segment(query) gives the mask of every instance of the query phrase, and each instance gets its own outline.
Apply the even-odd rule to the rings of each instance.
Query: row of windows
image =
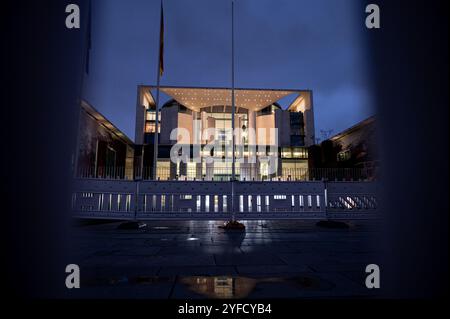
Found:
[[[155,121],[156,119],[156,112],[153,110],[147,110],[146,115],[146,121]],[[160,111],[158,115],[159,121],[161,121],[161,113]]]
[[[201,109],[201,112],[212,113],[219,113],[224,114],[222,113],[229,114],[230,114],[231,117],[232,110],[232,106],[213,106],[209,107],[206,107]],[[248,109],[247,109],[240,107],[236,107],[235,109],[235,113],[238,114],[248,114]]]
[[[258,116],[269,115],[275,112],[275,110],[279,109],[281,108],[276,105],[273,104],[269,106],[262,109],[255,114]]]
[[[148,120],[145,124],[145,133],[154,133],[156,129],[155,130],[156,126],[155,122],[148,122]],[[158,125],[158,133],[160,133],[161,129],[161,125]]]
[[[307,159],[308,157],[308,150],[307,148],[299,147],[286,147],[281,149],[281,157],[284,158],[288,159],[289,158],[298,158]]]

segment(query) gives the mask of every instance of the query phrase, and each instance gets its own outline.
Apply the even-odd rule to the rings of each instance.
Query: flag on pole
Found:
[[[164,19],[163,4],[161,0],[161,8],[160,27],[160,38],[159,57],[159,75],[162,76],[164,71]]]

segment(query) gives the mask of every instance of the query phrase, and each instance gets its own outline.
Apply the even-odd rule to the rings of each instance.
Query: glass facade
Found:
[[[147,133],[155,133],[156,121],[156,114],[155,110],[149,109],[146,110],[145,121],[145,127],[144,132]],[[160,124],[161,122],[161,114],[160,112],[158,117],[159,119],[158,123]],[[160,131],[160,125],[158,127],[158,134]]]
[[[242,129],[235,136],[236,153],[235,172],[236,180],[267,180],[273,178],[287,179],[293,176],[303,176],[308,175],[301,170],[307,169],[308,152],[305,143],[304,115],[301,111],[283,110],[277,102],[258,110],[253,110],[242,107],[235,107],[235,129]],[[157,177],[162,180],[173,179],[202,180],[200,179],[223,181],[228,180],[232,177],[231,144],[233,139],[232,124],[232,106],[220,105],[196,108],[191,109],[174,100],[170,100],[162,108],[169,108],[160,113],[159,122],[170,127],[159,126],[159,133],[168,134],[173,128],[182,127],[194,134],[198,130],[203,133],[191,139],[191,162],[185,163],[171,163],[168,152],[158,151],[158,164]],[[274,151],[269,145],[265,150],[251,148],[260,142],[258,128],[269,130],[280,128],[277,142],[271,142],[272,137],[263,139],[266,143],[276,145],[289,145],[289,147],[281,147]],[[154,109],[147,109],[145,115],[145,126],[144,143],[152,144],[155,131],[156,117]],[[200,146],[200,163],[193,162],[192,152],[194,143]],[[275,172],[264,157],[268,156],[278,157]],[[214,137],[202,135],[211,128],[214,133]],[[212,149],[204,149],[207,144],[212,143],[215,139],[216,143]],[[169,141],[159,145],[159,147],[170,147]],[[206,156],[214,159],[213,163],[206,162]],[[154,153],[150,151],[145,156],[151,157]],[[171,121],[165,121],[164,116],[169,116]],[[254,138],[250,129],[256,129]],[[147,161],[145,165],[149,165],[152,161]],[[298,165],[290,163],[297,161]],[[251,158],[256,154],[256,159]],[[291,172],[297,170],[296,174]]]
[[[304,124],[303,113],[301,112],[291,112],[289,113],[290,117],[290,144],[293,146],[303,146],[305,145],[304,138],[305,134],[304,133]]]

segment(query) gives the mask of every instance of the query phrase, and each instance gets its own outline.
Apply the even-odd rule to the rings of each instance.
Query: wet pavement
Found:
[[[206,298],[367,298],[375,296],[375,292],[365,287],[365,268],[368,264],[379,263],[380,253],[372,243],[376,240],[378,226],[373,222],[363,221],[353,222],[349,229],[332,229],[318,228],[313,221],[256,221],[246,222],[246,231],[228,231],[218,228],[223,223],[212,221],[169,221],[165,222],[147,222],[147,227],[139,230],[117,230],[119,223],[76,226],[73,234],[77,243],[72,250],[74,260],[81,266],[81,289],[77,290],[78,297],[99,298],[189,299]]]

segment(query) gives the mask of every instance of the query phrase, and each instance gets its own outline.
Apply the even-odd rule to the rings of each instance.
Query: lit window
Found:
[[[282,150],[281,154],[282,158],[292,158],[292,153],[290,148],[282,148]]]
[[[155,131],[155,124],[150,122],[146,122],[145,127],[145,133],[154,133]]]
[[[156,117],[156,116],[155,112],[147,112],[146,115],[146,120],[149,121],[155,121]]]
[[[146,113],[146,120],[148,121],[152,121],[154,122],[156,118],[156,112],[152,110],[148,110]],[[161,120],[161,113],[160,111],[158,115],[159,121]]]
[[[304,159],[308,158],[308,154],[307,149],[303,148],[293,148],[293,158],[304,158]]]
[[[339,152],[337,155],[337,161],[341,162],[344,161],[350,160],[351,156],[351,154],[350,150],[346,150]]]

